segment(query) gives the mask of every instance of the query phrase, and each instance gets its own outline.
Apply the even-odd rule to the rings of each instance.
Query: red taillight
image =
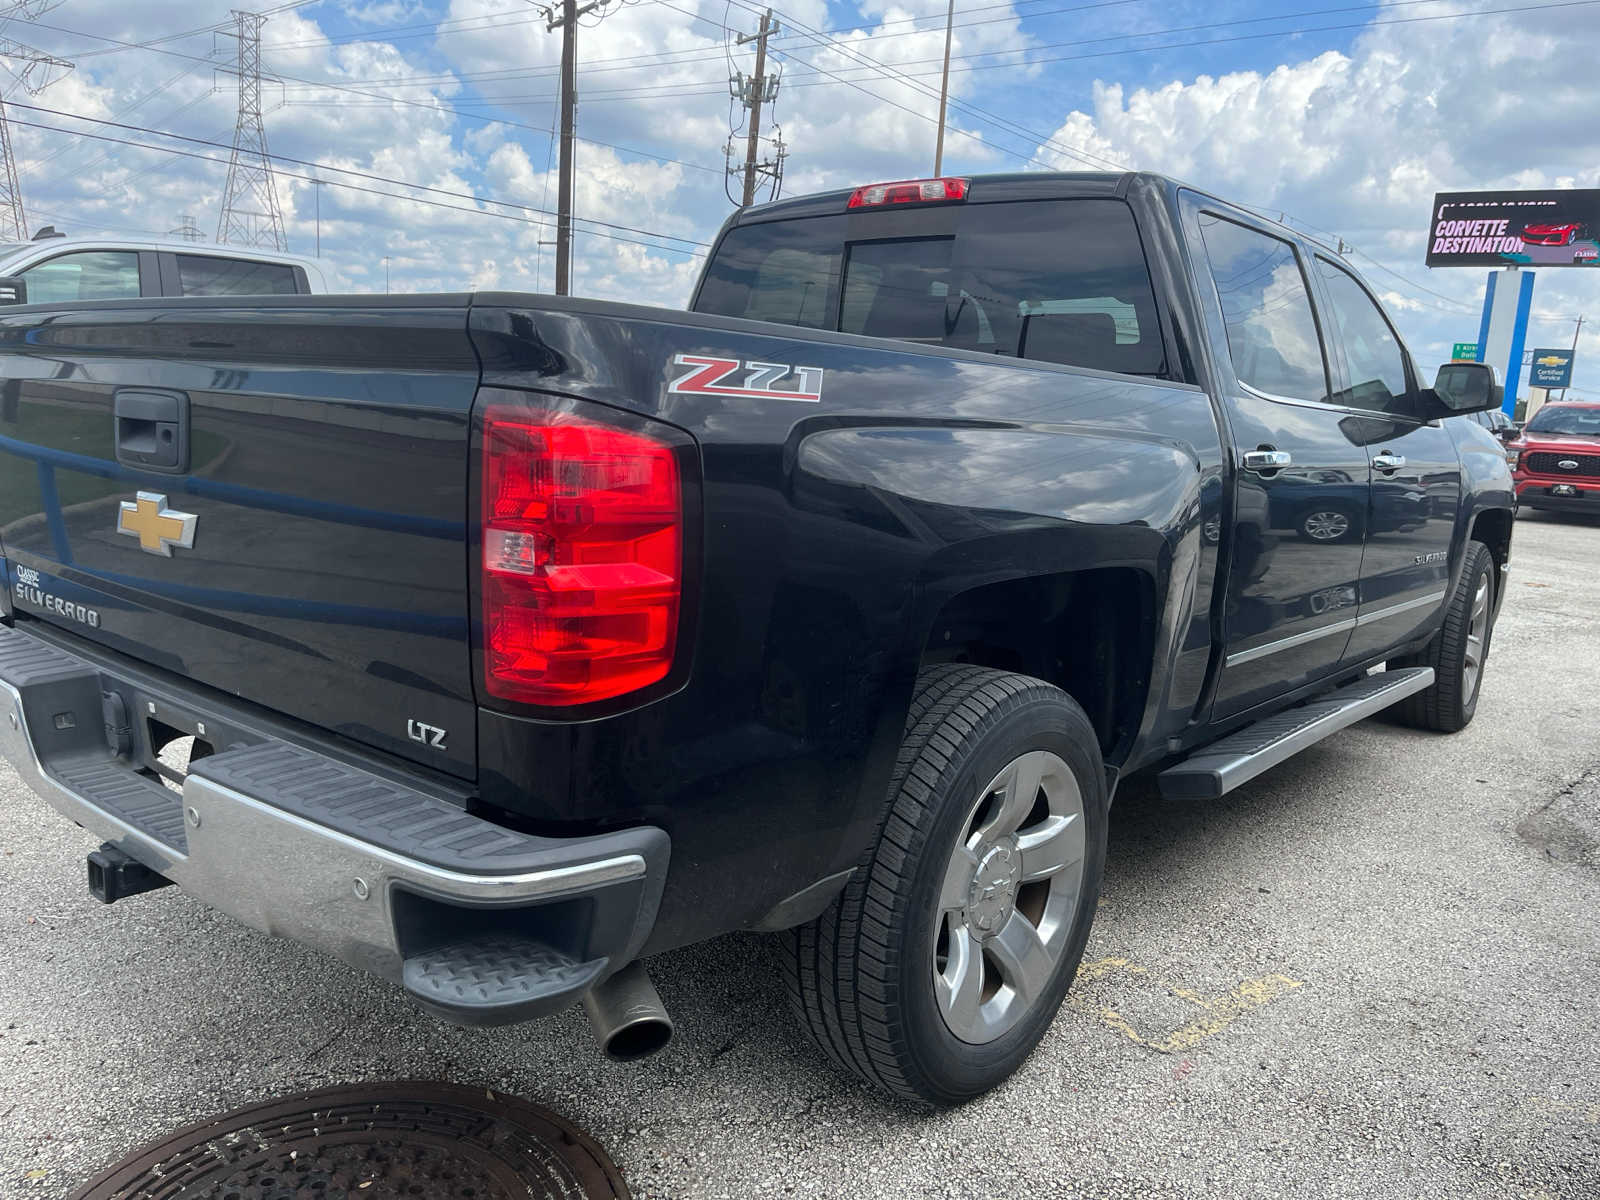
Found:
[[[520,407],[492,407],[483,418],[482,497],[482,588],[485,685],[490,695],[536,705],[570,706],[608,699],[661,681],[672,667],[682,588],[683,518],[681,480],[674,446],[651,437],[568,414]]]
[[[847,209],[917,203],[926,203],[965,200],[968,189],[968,180],[964,178],[939,178],[874,184],[855,189],[848,202]]]

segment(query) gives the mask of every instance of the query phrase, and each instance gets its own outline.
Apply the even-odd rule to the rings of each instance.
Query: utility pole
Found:
[[[1578,346],[1581,330],[1586,320],[1586,315],[1579,315],[1575,320],[1575,326],[1571,350],[1573,363],[1575,367],[1576,353]],[[1562,388],[1561,393],[1561,399],[1565,401],[1567,388]]]
[[[953,28],[954,0],[949,0],[947,12],[947,25],[944,45],[943,62],[935,159],[933,173],[934,177],[942,176],[942,161],[946,119],[951,49]]]
[[[261,110],[261,83],[260,32],[266,17],[257,13],[232,10],[236,25],[238,106],[233,147],[219,221],[217,239],[219,243],[269,247],[279,252],[289,248],[273,177]]]
[[[554,7],[543,8],[549,32],[561,28],[563,36],[560,66],[560,87],[561,91],[555,295],[569,295],[570,291],[576,90],[576,31],[579,18],[605,5],[610,0],[595,0],[581,5],[575,0],[561,0],[559,18]]]
[[[9,131],[9,122],[3,99],[0,99],[0,238],[6,241],[27,241],[28,235],[22,198]],[[0,57],[7,72],[31,95],[36,95],[73,68],[73,63],[56,58],[9,38],[0,38]],[[11,3],[0,3],[0,26],[14,19],[33,20],[58,4],[63,0],[16,0]]]
[[[314,183],[315,209],[315,243],[316,247],[315,256],[320,260],[320,195],[323,182],[317,179]]]
[[[766,56],[768,39],[780,31],[780,25],[772,20],[772,10],[767,8],[762,16],[758,33],[738,36],[736,44],[740,46],[753,42],[756,46],[755,73],[747,79],[741,72],[730,79],[730,93],[750,111],[745,158],[742,168],[728,167],[728,174],[739,174],[742,178],[740,207],[748,207],[753,203],[758,182],[764,176],[772,179],[774,196],[781,180],[783,162],[787,152],[780,135],[774,140],[775,156],[772,160],[758,161],[761,140],[760,131],[763,105],[775,101],[780,81],[766,74]],[[731,160],[732,150],[731,143],[725,152]]]
[[[390,264],[392,260],[392,256],[386,256],[382,259],[385,269],[385,293],[389,294],[391,289],[390,276]]]

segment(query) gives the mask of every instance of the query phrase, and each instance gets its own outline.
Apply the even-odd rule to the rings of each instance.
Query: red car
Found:
[[[1513,458],[1513,474],[1519,506],[1600,515],[1600,402],[1561,402],[1544,404],[1523,429],[1520,439],[1506,447]]]
[[[1568,223],[1536,224],[1526,225],[1519,236],[1525,245],[1555,246],[1569,246],[1585,232],[1582,223]]]

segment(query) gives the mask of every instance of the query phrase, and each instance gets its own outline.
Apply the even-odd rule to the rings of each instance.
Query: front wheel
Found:
[[[1395,714],[1405,725],[1442,732],[1457,732],[1471,722],[1475,714],[1493,631],[1496,579],[1494,558],[1485,544],[1469,541],[1460,575],[1450,596],[1443,625],[1433,639],[1419,654],[1391,661],[1391,667],[1433,666],[1436,675],[1434,684],[1396,705]]]
[[[1061,690],[1034,678],[966,665],[943,665],[921,676],[877,839],[838,900],[818,920],[789,934],[788,977],[792,1000],[809,1032],[838,1064],[891,1093],[932,1105],[960,1103],[995,1087],[1018,1068],[1046,1032],[1078,967],[1098,899],[1106,842],[1106,788],[1098,741],[1083,710]]]

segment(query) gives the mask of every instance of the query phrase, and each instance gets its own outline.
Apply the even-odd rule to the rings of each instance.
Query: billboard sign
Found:
[[[1439,193],[1434,198],[1426,261],[1427,267],[1600,266],[1600,189],[1567,189],[1561,190]]]
[[[1533,353],[1529,369],[1529,386],[1551,389],[1564,389],[1570,386],[1574,355],[1571,349],[1535,349]]]

